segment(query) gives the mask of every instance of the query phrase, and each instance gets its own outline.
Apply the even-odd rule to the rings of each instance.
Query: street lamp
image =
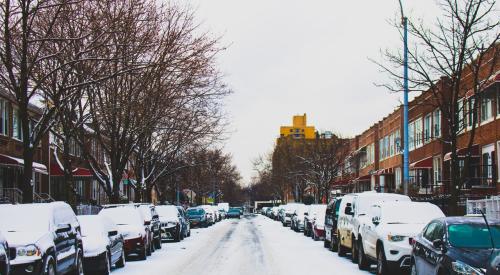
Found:
[[[403,27],[404,57],[404,84],[404,104],[403,108],[404,118],[404,137],[403,144],[404,148],[403,153],[403,182],[404,194],[407,195],[408,194],[409,174],[409,131],[408,127],[409,123],[408,106],[408,95],[409,91],[408,84],[408,37],[407,23],[408,19],[404,16],[403,7],[401,0],[399,0],[400,7],[401,13],[401,18]]]

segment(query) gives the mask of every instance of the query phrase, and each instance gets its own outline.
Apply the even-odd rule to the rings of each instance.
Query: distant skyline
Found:
[[[307,113],[309,125],[314,125],[318,131],[330,131],[346,137],[358,134],[393,111],[400,103],[400,94],[393,94],[373,83],[387,83],[388,79],[370,59],[381,60],[380,50],[402,48],[398,32],[389,22],[399,17],[399,1],[342,1],[256,0],[252,1],[222,0],[192,0],[191,3],[196,10],[197,19],[202,23],[202,28],[222,37],[222,43],[229,48],[218,57],[222,72],[226,74],[225,80],[234,93],[226,100],[226,110],[230,116],[229,138],[223,150],[232,154],[234,161],[243,177],[243,184],[248,184],[253,173],[252,160],[271,151],[282,125],[291,125],[293,115]],[[404,1],[406,13],[433,20],[438,11],[434,0]]]

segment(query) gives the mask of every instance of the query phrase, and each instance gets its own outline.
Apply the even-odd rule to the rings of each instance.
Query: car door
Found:
[[[428,259],[429,256],[432,250],[432,246],[433,246],[432,242],[439,223],[438,221],[433,221],[427,225],[422,234],[416,241],[413,255],[415,260],[415,265],[417,270],[419,274],[431,274],[432,267]]]
[[[363,243],[363,247],[366,254],[374,258],[376,257],[376,245],[378,238],[377,230],[378,224],[372,222],[374,218],[380,222],[381,220],[381,211],[380,206],[375,205],[370,208],[369,214],[369,220],[362,225],[362,229]]]
[[[425,274],[438,274],[439,268],[439,263],[442,258],[443,253],[441,248],[434,247],[433,242],[435,240],[444,240],[445,228],[445,223],[438,221],[440,222],[436,222],[436,225],[433,231],[432,238],[431,236],[432,242],[429,238],[425,240],[429,242],[427,246],[428,249],[425,255],[425,265],[429,268],[425,269],[429,271]]]
[[[118,230],[118,227],[114,224],[112,222],[108,222],[106,228],[106,233],[110,243],[110,251],[111,255],[112,263],[116,262],[120,258],[122,253],[123,245],[122,237]]]

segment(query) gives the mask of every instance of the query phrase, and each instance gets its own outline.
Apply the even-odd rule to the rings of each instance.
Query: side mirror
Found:
[[[159,219],[159,215],[155,215],[151,218],[155,219]]]
[[[109,237],[117,236],[118,235],[118,231],[114,230],[116,231],[109,231],[108,234]]]
[[[151,223],[151,221],[146,221],[145,220],[144,225],[149,226]]]
[[[306,212],[305,211],[304,216],[308,216],[308,213]]]
[[[58,224],[56,228],[56,233],[62,233],[69,232],[71,229],[71,224]]]
[[[344,213],[344,214],[349,215],[353,216],[352,215],[354,214],[352,210],[352,207],[350,206],[346,206]]]
[[[380,217],[376,216],[374,217],[372,217],[372,222],[374,225],[378,225],[380,222]]]
[[[442,239],[437,239],[433,241],[433,244],[434,248],[442,250],[446,250],[445,249],[444,243]]]

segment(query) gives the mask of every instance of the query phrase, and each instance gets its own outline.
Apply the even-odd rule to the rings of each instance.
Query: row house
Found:
[[[9,202],[17,203],[22,202],[22,192],[19,188],[23,173],[23,138],[17,105],[10,94],[0,91],[0,202]],[[35,153],[33,167],[33,193],[35,202],[51,201],[55,200],[66,201],[69,190],[68,185],[64,180],[64,176],[62,164],[62,156],[57,145],[58,141],[53,134],[47,134],[41,141]],[[78,204],[103,204],[108,202],[104,189],[99,185],[88,164],[83,158],[82,149],[76,141],[72,140],[70,144],[70,152],[73,169],[73,179]],[[123,200],[133,201],[135,197],[133,185],[136,181],[132,172],[124,172],[123,179],[120,185],[120,190]],[[90,134],[87,146],[103,168],[105,164],[105,154]],[[42,114],[42,110],[34,105],[29,105],[29,112],[33,125]],[[131,161],[125,171],[133,171]]]
[[[471,160],[467,167],[468,177],[462,188],[467,197],[477,197],[498,194],[500,190],[500,161],[500,90],[500,71],[496,71],[491,78],[486,79],[481,91],[474,95],[467,83],[467,75],[463,80],[464,91],[458,103],[460,127],[461,129],[457,146],[457,153],[462,170],[465,165],[465,159],[471,135],[474,135],[470,153]],[[361,134],[353,138],[350,149],[351,153],[345,160],[345,166],[352,170],[343,172],[333,184],[334,186],[342,183],[350,188],[342,188],[344,192],[375,190],[383,192],[402,192],[403,172],[403,108],[401,106]],[[446,193],[450,177],[451,147],[446,141],[450,130],[431,92],[424,92],[409,103],[409,167],[410,193],[415,196],[426,196]],[[439,93],[451,93],[444,78],[437,83]],[[346,175],[356,175],[349,179],[349,183],[345,184]]]

